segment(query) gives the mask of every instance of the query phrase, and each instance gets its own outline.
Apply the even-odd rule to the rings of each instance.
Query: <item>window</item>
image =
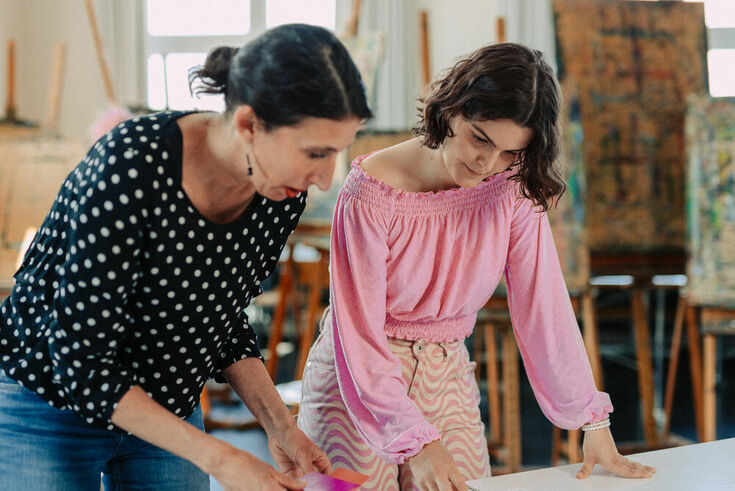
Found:
[[[703,1],[705,12],[705,21],[708,32],[708,50],[707,57],[710,95],[714,97],[730,97],[735,96],[735,6],[733,0],[685,0],[689,1]]]
[[[703,1],[705,10],[705,22],[708,28],[712,29],[721,28],[735,28],[735,9],[732,0],[686,0],[689,1]]]
[[[266,0],[266,28],[269,28],[288,23],[304,23],[318,25],[333,30],[335,29],[336,9],[335,0]]]
[[[710,95],[714,97],[730,97],[735,96],[735,49],[710,49],[707,54],[709,77],[709,87]]]
[[[154,36],[191,36],[214,35],[245,35],[250,29],[250,0],[219,0],[215,2],[203,2],[199,0],[148,0],[146,13],[148,34]]]
[[[334,30],[337,24],[338,0],[210,0],[206,2],[199,0],[146,0],[146,23],[145,46],[147,58],[147,104],[152,109],[199,109],[220,111],[224,109],[224,102],[221,96],[208,95],[192,96],[189,91],[188,78],[189,69],[204,62],[208,51],[217,45],[240,46],[268,28],[287,23],[299,22],[317,25]]]

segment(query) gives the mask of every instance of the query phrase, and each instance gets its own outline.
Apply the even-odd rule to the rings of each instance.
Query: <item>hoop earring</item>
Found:
[[[253,171],[249,156],[249,154],[246,154],[247,161],[248,165],[248,175],[251,176],[253,175]]]

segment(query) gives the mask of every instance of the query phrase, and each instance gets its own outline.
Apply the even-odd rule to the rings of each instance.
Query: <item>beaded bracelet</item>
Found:
[[[607,419],[602,420],[592,423],[588,423],[582,426],[581,429],[583,431],[591,431],[606,428],[610,426],[610,418],[605,418]]]

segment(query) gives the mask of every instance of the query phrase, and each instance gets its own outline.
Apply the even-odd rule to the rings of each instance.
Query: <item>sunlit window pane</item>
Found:
[[[726,97],[735,96],[735,49],[714,49],[708,51],[708,64],[709,74],[710,94],[715,97]]]
[[[251,28],[250,5],[250,0],[147,0],[147,25],[148,33],[153,36],[190,36],[213,35],[242,35],[247,33]]]
[[[266,0],[266,27],[269,28],[283,24],[290,23],[303,23],[321,26],[330,29],[334,30],[336,22],[336,0]]]
[[[166,99],[165,82],[163,58],[162,54],[151,54],[148,59],[148,68],[147,72],[148,86],[148,100],[147,104],[150,109],[159,110],[166,108]]]
[[[705,22],[708,28],[722,28],[735,27],[735,0],[684,0],[691,2],[695,1],[704,3],[705,11]]]
[[[224,110],[224,99],[223,95],[211,95],[203,94],[199,96],[192,96],[189,89],[188,76],[189,69],[195,66],[203,64],[206,58],[206,53],[173,53],[165,56],[165,65],[168,93],[168,108],[177,110],[194,109],[211,110],[220,111]]]

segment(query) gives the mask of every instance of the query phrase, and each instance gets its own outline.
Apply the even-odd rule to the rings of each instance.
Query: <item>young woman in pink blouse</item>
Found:
[[[346,466],[371,476],[364,489],[467,489],[464,481],[490,475],[489,457],[479,410],[479,392],[464,341],[473,328],[478,310],[486,303],[505,273],[514,330],[532,387],[546,417],[564,429],[585,428],[584,464],[577,477],[587,477],[595,463],[626,477],[649,477],[656,471],[619,455],[609,430],[608,414],[613,410],[608,394],[597,391],[565,285],[545,211],[565,188],[555,163],[559,148],[558,128],[559,90],[552,71],[537,52],[520,45],[507,43],[483,47],[459,62],[432,86],[430,94],[421,101],[423,108],[416,138],[354,161],[336,206],[331,242],[331,306],[309,358],[304,378],[298,426],[328,454],[334,466]]]

